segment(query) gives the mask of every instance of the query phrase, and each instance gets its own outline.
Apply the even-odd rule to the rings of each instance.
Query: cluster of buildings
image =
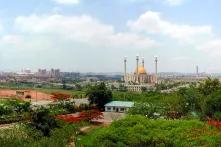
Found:
[[[37,77],[43,77],[43,78],[45,77],[48,78],[46,77],[50,78],[48,77],[53,78],[57,78],[61,77],[61,74],[60,69],[54,69],[52,68],[51,70],[47,71],[47,69],[38,69],[38,70],[34,75]]]
[[[60,69],[53,69],[53,68],[49,70],[45,69],[38,69],[37,72],[34,72],[29,69],[23,69],[19,72],[4,72],[0,73],[0,82],[4,83],[7,82],[19,82],[36,83],[43,83],[47,82],[56,81],[61,82],[63,78],[67,78],[74,79],[79,78],[80,74],[81,73],[73,72],[61,72]]]
[[[145,65],[144,58],[142,58],[142,63],[140,66],[139,57],[140,56],[136,56],[136,68],[134,72],[132,73],[127,73],[127,59],[125,56],[124,61],[124,74],[123,79],[125,84],[124,84],[128,91],[140,92],[144,90],[150,90],[154,88],[158,80],[157,75],[157,68],[158,60],[156,56],[155,59],[155,73],[153,74],[148,73],[146,69],[145,70]]]

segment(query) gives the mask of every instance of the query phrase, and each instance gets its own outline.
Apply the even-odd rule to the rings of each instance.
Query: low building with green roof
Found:
[[[125,112],[129,110],[129,108],[130,108],[134,106],[134,102],[126,101],[112,101],[112,102],[105,104],[105,112]]]

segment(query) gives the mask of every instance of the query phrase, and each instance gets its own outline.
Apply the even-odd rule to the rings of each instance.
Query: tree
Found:
[[[144,92],[148,91],[147,90],[147,88],[145,87],[141,87],[141,91]]]
[[[102,119],[103,117],[103,113],[98,110],[88,110],[90,111],[86,111],[80,112],[79,117],[81,120],[88,121],[89,122],[93,120],[94,119]]]
[[[128,91],[127,90],[127,88],[122,84],[120,84],[119,87],[119,91],[124,92]]]
[[[156,106],[155,106],[151,103],[135,103],[134,107],[130,108],[129,113],[129,114],[136,115],[141,115],[145,116],[149,118],[155,118],[155,114],[159,114]]]
[[[86,93],[86,96],[90,97],[89,98],[89,100],[90,104],[94,104],[96,105],[98,109],[102,110],[104,109],[104,105],[112,100],[112,92],[109,90],[107,88],[104,83],[101,83],[101,84],[90,87]]]
[[[205,102],[204,109],[203,109],[205,116],[216,119],[217,120],[221,120],[221,114],[220,116],[221,110],[221,90],[217,91],[217,92],[212,94]]]
[[[201,95],[197,90],[195,87],[192,86],[188,88],[180,88],[178,92],[178,96],[180,97],[180,101],[183,107],[184,112],[195,111],[200,109],[200,103],[199,105],[202,96]]]
[[[198,88],[201,93],[205,96],[207,96],[218,90],[221,86],[220,81],[218,79],[214,79],[208,78],[205,82],[201,83],[200,84]]]
[[[76,90],[82,91],[80,90],[82,90],[82,86],[79,84],[75,84],[75,86]]]
[[[65,79],[62,79],[62,88],[65,89],[67,88]]]
[[[31,126],[40,131],[41,131],[44,136],[50,136],[50,133],[52,129],[57,127],[57,124],[55,120],[52,116],[49,115],[49,111],[46,109],[42,108],[40,109],[39,109],[35,112],[32,114],[31,119]]]

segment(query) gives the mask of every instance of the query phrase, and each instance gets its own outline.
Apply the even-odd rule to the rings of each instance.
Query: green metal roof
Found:
[[[104,105],[106,106],[119,107],[133,107],[134,106],[134,102],[126,101],[113,101]]]

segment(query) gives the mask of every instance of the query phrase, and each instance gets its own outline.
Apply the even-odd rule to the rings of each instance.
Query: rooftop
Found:
[[[112,102],[105,104],[105,106],[109,106],[122,107],[133,107],[134,106],[134,102],[126,101],[112,101]]]

